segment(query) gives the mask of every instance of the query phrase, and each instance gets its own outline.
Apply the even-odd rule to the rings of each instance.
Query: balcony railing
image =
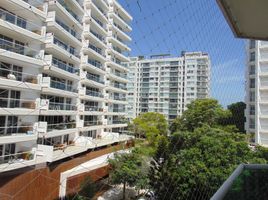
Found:
[[[21,152],[12,154],[8,154],[6,155],[0,156],[0,164],[2,164],[9,163],[7,164],[19,163],[31,160],[35,159],[34,158],[34,153],[31,151],[24,151],[26,152]]]
[[[118,72],[114,71],[116,72],[112,72],[113,74],[121,78],[127,79],[125,78],[127,78],[127,74],[122,73]]]
[[[52,62],[54,63],[52,64],[59,68],[66,71],[71,73],[75,73],[79,72],[79,69],[77,69],[69,65],[68,65],[65,63],[57,59],[53,58]]]
[[[119,84],[115,83],[111,83],[111,87],[112,86],[119,89],[126,90],[127,90],[127,89],[126,85]]]
[[[109,111],[110,112],[123,113],[127,111],[123,108],[110,108]]]
[[[94,66],[95,67],[100,68],[98,69],[104,70],[104,67],[103,66],[99,61],[88,59],[88,63]]]
[[[102,93],[94,91],[87,90],[86,93],[86,95],[96,97],[104,98],[104,95]]]
[[[87,79],[103,84],[104,84],[104,80],[97,76],[91,75],[92,74],[88,74],[86,75]]]
[[[41,59],[40,55],[39,57],[39,52],[33,49],[23,45],[3,39],[0,39],[0,48],[2,49],[16,53],[30,57],[38,59]]]
[[[126,101],[126,97],[124,96],[114,96],[113,99],[116,100],[122,101]]]
[[[47,130],[48,132],[56,130],[62,130],[76,128],[76,122],[68,122],[70,123],[65,123],[49,124],[47,126]]]
[[[75,30],[71,28],[67,25],[59,20],[56,20],[56,24],[57,23],[64,29],[73,36],[80,41],[82,40],[78,37],[76,30],[75,32]]]
[[[57,89],[68,91],[72,92],[76,92],[72,89],[72,86],[64,83],[62,82],[51,80],[50,85],[50,87]]]
[[[101,21],[96,18],[92,16],[91,17],[92,19],[104,29],[105,29],[104,25]]]
[[[105,43],[105,40],[103,36],[95,32],[90,29],[90,32],[102,42]]]
[[[68,7],[64,1],[65,0],[58,0],[58,1],[67,11],[68,12],[80,23],[81,23],[81,21],[78,16],[79,15],[77,15],[71,10],[72,9]]]
[[[66,44],[60,40],[58,38],[54,37],[54,42],[53,40],[54,44],[55,44],[57,45],[71,54],[79,58],[80,58],[79,52],[74,48],[69,45]]]
[[[4,127],[0,125],[0,136],[4,136],[17,135],[23,135],[28,134],[26,135],[31,135],[35,134],[33,132],[33,125],[25,125],[21,124],[23,125],[17,125]]]
[[[85,105],[85,111],[91,111],[102,112],[103,110],[103,108],[95,106],[89,106]]]
[[[127,123],[122,120],[112,120],[114,121],[109,121],[109,125],[116,124],[125,124]]]
[[[73,111],[77,110],[77,109],[76,105],[72,104],[62,103],[53,102],[49,102],[49,110],[60,110]]]
[[[102,121],[84,121],[84,126],[86,127],[91,126],[102,125],[103,124]]]
[[[36,107],[36,105],[34,100],[17,99],[11,98],[0,98],[0,108],[18,108],[35,109]]]
[[[41,26],[39,26],[26,20],[11,13],[7,11],[0,8],[0,19],[4,19],[2,20],[9,22],[18,26],[24,29],[29,30],[40,35],[41,35]]]
[[[106,56],[102,53],[102,49],[95,46],[91,44],[89,44],[88,47],[96,52],[102,56],[104,57]]]
[[[27,82],[29,83],[36,84],[38,83],[37,76],[32,75],[27,73],[25,73],[18,71],[11,70],[6,68],[0,67],[0,78],[4,78],[12,80]]]

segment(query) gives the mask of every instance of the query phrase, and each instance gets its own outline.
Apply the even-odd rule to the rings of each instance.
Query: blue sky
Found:
[[[133,17],[133,21],[131,25],[133,29],[131,34],[132,40],[130,44],[132,49],[131,56],[142,55],[149,55],[163,53],[169,53],[175,56],[180,54],[181,50],[192,51],[203,51],[209,53],[212,62],[211,93],[212,97],[218,99],[221,104],[225,106],[231,103],[244,100],[245,91],[244,87],[245,61],[245,40],[235,38],[218,7],[215,0],[118,0]]]

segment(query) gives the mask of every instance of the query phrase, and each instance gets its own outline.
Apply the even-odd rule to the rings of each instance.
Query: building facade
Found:
[[[251,40],[247,42],[246,75],[246,97],[245,101],[247,105],[246,112],[245,110],[246,119],[245,128],[248,133],[255,133],[255,141],[256,143],[264,146],[268,145],[268,42],[262,41],[257,41]]]
[[[158,112],[164,114],[169,121],[181,115],[186,108],[187,104],[196,99],[208,98],[210,94],[210,60],[208,54],[200,52],[182,52],[181,57],[171,57],[168,55],[161,55],[151,56],[150,58],[138,57],[131,58],[127,66],[129,70],[128,79],[129,79],[128,88],[128,118],[132,119],[136,117],[141,113],[148,112]]]
[[[128,34],[132,29],[129,24],[132,18],[122,6],[115,0],[1,0],[0,5],[0,134],[0,173],[42,163],[48,163],[60,160],[100,146],[128,140],[130,138],[119,133],[127,126],[124,120],[126,113],[126,74],[128,70],[122,63],[130,61],[126,53],[131,50],[125,43],[132,41]]]

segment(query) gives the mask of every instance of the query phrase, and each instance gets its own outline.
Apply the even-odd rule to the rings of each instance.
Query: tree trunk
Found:
[[[123,188],[123,200],[125,200],[125,193],[126,187],[126,183],[124,181]]]

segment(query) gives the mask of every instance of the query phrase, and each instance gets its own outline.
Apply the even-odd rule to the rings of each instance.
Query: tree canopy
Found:
[[[178,130],[185,131],[192,131],[196,128],[201,127],[205,124],[209,125],[209,126],[213,127],[217,125],[220,125],[220,122],[224,119],[231,116],[231,112],[227,110],[224,110],[217,100],[213,99],[198,99],[194,101],[187,105],[187,110],[184,111],[181,117],[179,117],[173,121],[170,128],[172,133],[173,133]]]
[[[165,155],[153,165],[150,175],[151,185],[158,199],[179,199],[177,200],[196,199],[201,194],[204,198],[202,199],[209,199],[219,187],[229,176],[238,165],[242,163],[266,163],[265,159],[261,157],[259,153],[251,150],[248,146],[245,135],[233,133],[228,133],[223,130],[206,126],[196,129],[192,132],[184,131],[175,133],[170,139],[168,148],[165,148]]]
[[[109,177],[112,184],[123,184],[123,200],[125,199],[126,187],[127,186],[134,187],[132,186],[136,186],[139,188],[143,188],[146,183],[147,177],[145,176],[142,164],[142,159],[136,151],[129,153],[118,153],[114,155],[114,158],[110,159],[109,158],[110,170]]]
[[[159,139],[161,135],[165,135],[166,137],[168,130],[168,125],[167,120],[166,120],[164,115],[163,115],[159,113],[149,112],[147,113],[143,113],[139,116],[133,120],[133,126],[132,124],[133,131],[138,138],[142,137],[146,137],[150,144],[155,145]]]

